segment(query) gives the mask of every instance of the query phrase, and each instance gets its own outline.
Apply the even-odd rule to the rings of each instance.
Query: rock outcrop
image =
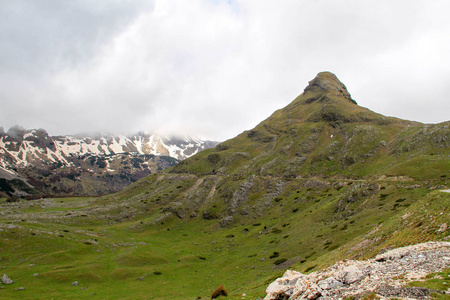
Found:
[[[11,279],[5,274],[4,274],[1,280],[3,284],[7,284],[6,285],[14,283],[15,282]]]
[[[427,288],[403,287],[406,282],[419,279],[430,273],[437,272],[450,266],[450,242],[430,242],[421,244],[394,249],[381,254],[372,259],[361,261],[344,260],[324,270],[306,274],[290,270],[286,271],[283,276],[270,284],[266,290],[267,295],[263,300],[287,299],[291,300],[304,299],[319,299],[328,300],[349,297],[356,299],[373,292],[383,297],[388,298],[392,297],[399,298],[426,299],[430,292]]]
[[[352,103],[357,104],[355,100],[353,100],[345,85],[336,77],[336,75],[330,72],[320,72],[314,79],[310,81],[308,86],[304,89],[304,93],[313,92],[313,93],[318,92],[326,92],[334,94],[347,99]]]

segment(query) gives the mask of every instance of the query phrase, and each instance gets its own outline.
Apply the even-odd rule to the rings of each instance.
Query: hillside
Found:
[[[356,104],[343,84],[332,73],[324,72],[311,81],[302,94],[286,107],[277,111],[253,129],[187,159],[170,169],[144,178],[118,193],[97,198],[44,199],[0,204],[0,257],[6,274],[16,282],[1,291],[6,298],[19,294],[25,299],[37,294],[55,298],[76,299],[90,295],[101,298],[208,299],[214,289],[223,284],[229,292],[229,299],[255,299],[265,296],[266,287],[289,268],[305,273],[326,268],[343,259],[365,259],[392,248],[425,242],[449,239],[450,194],[439,191],[448,187],[448,178],[450,171],[449,122],[429,125],[382,116]],[[19,286],[25,290],[14,291]]]
[[[175,165],[179,161],[208,148],[215,147],[216,142],[190,138],[162,137],[154,134],[140,133],[128,136],[120,135],[103,135],[51,136],[43,129],[35,129],[29,130],[16,126],[11,128],[6,132],[0,128],[0,190],[11,196],[24,196],[36,194],[83,195],[105,194],[119,191],[140,178]]]
[[[286,107],[277,111],[271,116],[253,129],[245,132],[235,138],[221,144],[213,150],[205,152],[179,164],[170,172],[177,173],[214,174],[223,174],[273,176],[288,178],[308,177],[367,178],[405,176],[416,179],[430,179],[437,180],[442,176],[447,176],[449,168],[448,149],[450,145],[450,122],[428,125],[380,115],[357,105],[348,92],[345,86],[332,73],[324,72],[311,81],[302,94]]]

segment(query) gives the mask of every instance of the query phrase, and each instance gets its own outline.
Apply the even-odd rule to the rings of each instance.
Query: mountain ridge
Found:
[[[2,182],[11,197],[11,189],[17,189],[16,195],[25,195],[30,193],[63,194],[71,193],[82,194],[91,194],[115,192],[138,179],[171,166],[180,160],[191,156],[207,148],[215,146],[217,142],[188,137],[167,137],[141,132],[135,134],[123,135],[96,134],[82,135],[50,136],[45,129],[28,129],[18,126],[12,126],[8,131],[0,130],[0,167],[4,170],[0,175],[0,179],[10,181],[13,175],[15,179],[25,182],[11,185],[6,182]],[[80,181],[90,181],[98,175],[102,178],[102,187],[96,187],[91,183],[87,185]],[[20,188],[29,186],[24,191]],[[46,180],[50,176],[54,180]],[[33,192],[33,186],[38,190]]]
[[[442,150],[449,146],[449,141],[444,138],[450,134],[448,122],[430,125],[381,115],[358,105],[352,100],[344,85],[331,73],[319,73],[319,77],[312,80],[304,92],[285,107],[278,110],[254,128],[242,133],[235,138],[221,143],[216,147],[184,161],[170,171],[174,173],[180,172],[207,173],[211,174],[215,172],[224,173],[230,172],[242,175],[252,173],[258,175],[268,174],[291,178],[314,175],[327,176],[338,175],[356,178],[367,176],[397,176],[408,175],[414,177],[426,176],[435,177],[429,170],[422,173],[418,165],[416,172],[405,174],[396,170],[392,155],[403,156],[406,160],[420,159],[422,150],[427,149],[427,155],[433,156],[434,166],[443,171],[447,168],[439,167],[439,162],[448,167],[448,160]],[[409,151],[403,145],[406,138],[411,145],[423,143],[426,148]]]

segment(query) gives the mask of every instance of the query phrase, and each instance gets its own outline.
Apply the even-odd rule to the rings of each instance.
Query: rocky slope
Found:
[[[1,190],[7,194],[19,196],[39,192],[50,194],[103,194],[118,191],[138,179],[155,172],[173,166],[179,161],[218,144],[214,142],[191,138],[172,138],[143,133],[128,136],[120,135],[116,136],[108,135],[82,136],[49,136],[45,130],[41,129],[29,130],[16,126],[11,128],[6,132],[0,128],[0,178]]]
[[[435,291],[424,288],[410,287],[403,287],[407,282],[424,279],[426,275],[440,271],[450,267],[450,242],[429,242],[395,249],[379,254],[375,258],[363,261],[355,261],[349,260],[341,261],[326,269],[306,275],[299,272],[289,270],[285,272],[283,276],[270,284],[266,291],[267,295],[263,300],[272,300],[287,299],[291,300],[306,299],[316,299],[329,300],[346,298],[359,299],[370,294],[387,298],[429,299],[431,292],[438,292],[443,294],[450,295],[450,291]]]

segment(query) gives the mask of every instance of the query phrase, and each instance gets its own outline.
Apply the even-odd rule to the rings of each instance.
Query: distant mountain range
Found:
[[[167,137],[141,132],[127,136],[102,134],[84,135],[50,136],[45,129],[25,129],[19,126],[15,126],[6,131],[0,127],[0,190],[9,195],[24,196],[28,194],[103,194],[117,191],[138,179],[174,165],[179,161],[189,157],[201,151],[216,146],[217,142],[188,137]]]

